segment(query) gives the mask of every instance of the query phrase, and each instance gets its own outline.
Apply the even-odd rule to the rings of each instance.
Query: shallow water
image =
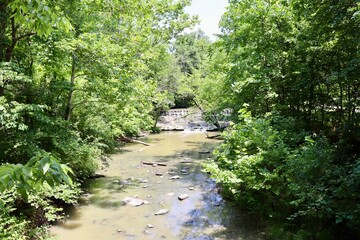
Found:
[[[151,144],[151,146],[136,144],[129,145],[123,149],[122,153],[112,155],[109,167],[101,172],[106,177],[88,181],[86,187],[88,191],[80,200],[80,205],[72,210],[69,214],[69,218],[63,223],[53,227],[49,230],[59,239],[67,240],[72,239],[83,240],[102,239],[108,240],[117,239],[206,239],[261,239],[256,228],[256,222],[236,208],[232,207],[230,202],[223,200],[219,194],[214,182],[206,173],[201,172],[201,163],[212,155],[207,151],[212,151],[219,141],[207,139],[204,133],[198,132],[175,132],[149,136],[145,141]],[[148,203],[136,207],[122,203],[125,197],[134,197],[148,201]],[[145,165],[140,162],[165,162],[168,166],[157,166]],[[153,214],[161,209],[168,209],[169,213],[162,215]],[[182,201],[178,200],[178,196],[186,193],[190,197]],[[169,177],[179,175],[180,179],[170,180]],[[180,163],[185,160],[191,159],[191,163]],[[148,224],[154,226],[149,229]],[[161,173],[162,177],[155,174]],[[176,193],[172,196],[168,193]]]

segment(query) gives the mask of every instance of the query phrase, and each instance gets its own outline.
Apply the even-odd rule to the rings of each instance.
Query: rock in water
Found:
[[[175,175],[169,178],[170,180],[179,179],[181,177],[177,175]]]
[[[181,169],[180,173],[181,171],[181,174],[186,175],[190,174],[189,169],[190,168],[185,168]]]
[[[179,162],[181,163],[192,163],[192,160],[189,158],[185,158],[181,161]]]
[[[123,199],[123,201],[126,205],[127,204],[134,206],[139,206],[145,203],[145,201],[141,199],[131,197],[127,197]]]
[[[208,150],[203,150],[198,152],[200,153],[198,154],[206,154],[211,152]]]
[[[189,196],[188,194],[183,194],[177,197],[179,198],[177,199],[181,200],[181,201],[186,199],[190,197]]]
[[[168,213],[170,211],[167,209],[163,209],[159,210],[159,211],[154,214],[156,215],[163,215]]]

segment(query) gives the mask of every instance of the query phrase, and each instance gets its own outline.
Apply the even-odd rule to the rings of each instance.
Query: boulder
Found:
[[[180,176],[176,175],[173,176],[169,178],[171,180],[180,179]]]
[[[168,213],[170,211],[167,209],[161,209],[154,214],[156,215],[163,215]]]
[[[190,197],[189,196],[188,194],[183,194],[179,196],[178,195],[178,199],[181,201],[186,199]]]
[[[127,197],[123,199],[123,201],[126,205],[127,204],[134,206],[139,206],[146,203],[147,201],[137,198],[131,197]]]

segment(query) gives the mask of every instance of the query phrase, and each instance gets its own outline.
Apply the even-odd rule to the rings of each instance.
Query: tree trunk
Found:
[[[0,62],[3,62],[5,59],[6,40],[5,33],[6,35],[7,24],[8,20],[7,11],[6,11],[8,3],[7,1],[1,1],[0,4]]]
[[[343,88],[342,79],[340,77],[340,61],[338,58],[337,69],[337,77],[339,88],[339,98],[340,112],[339,121],[339,125],[341,125],[343,117]]]
[[[217,117],[215,116],[217,115],[212,114],[210,115],[209,116],[209,117],[211,121],[211,123],[215,125],[218,130],[218,131],[222,131],[224,129],[221,126],[221,125]],[[206,113],[201,107],[194,99],[193,101],[196,106],[197,106],[204,116],[205,116]]]
[[[351,124],[352,120],[351,113],[352,115],[352,104],[351,99],[352,101],[351,96],[351,86],[349,85],[347,85],[347,93],[348,101],[347,99],[348,120],[348,124]]]
[[[17,30],[18,28],[16,27],[14,17],[11,17],[10,22],[11,20],[11,44],[8,46],[7,47],[5,53],[5,60],[6,62],[10,62],[12,57],[12,54],[17,42],[18,41],[16,36],[17,34]]]
[[[72,108],[72,101],[74,89],[75,81],[75,74],[76,68],[75,70],[76,61],[76,57],[74,52],[72,55],[72,62],[71,73],[70,82],[70,86],[68,94],[67,102],[64,119],[66,120],[70,120]]]
[[[161,109],[159,108],[154,108],[154,123],[153,128],[155,129],[159,119],[161,115]]]
[[[2,62],[5,60],[5,56],[6,42],[5,36],[7,25],[7,14],[6,10],[7,6],[7,1],[1,1],[0,4],[0,62]],[[1,86],[0,84],[0,97],[3,96],[4,96],[5,92],[5,82],[3,82]]]

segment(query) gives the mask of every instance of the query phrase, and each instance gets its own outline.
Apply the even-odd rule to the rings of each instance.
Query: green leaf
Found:
[[[47,162],[42,166],[43,174],[46,174],[48,171],[50,167],[50,163],[48,162]]]

